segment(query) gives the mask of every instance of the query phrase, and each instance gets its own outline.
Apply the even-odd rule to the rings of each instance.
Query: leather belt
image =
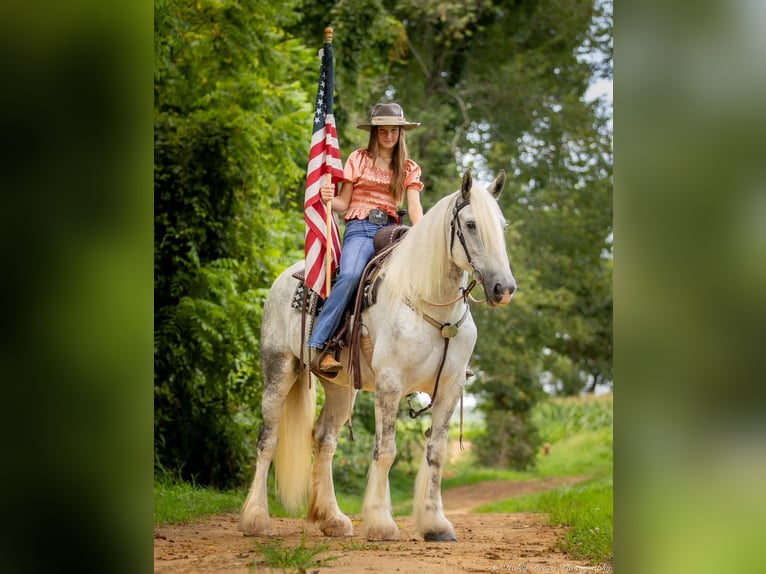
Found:
[[[385,211],[377,209],[371,209],[366,219],[371,223],[379,225],[387,225],[389,222],[394,223],[394,218],[389,216]]]

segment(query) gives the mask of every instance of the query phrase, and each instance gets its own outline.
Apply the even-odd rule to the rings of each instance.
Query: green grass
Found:
[[[541,477],[564,476],[598,476],[606,473],[610,473],[613,466],[613,434],[611,428],[603,428],[598,430],[584,431],[570,436],[552,444],[548,455],[538,455],[536,469],[536,474]]]
[[[329,556],[319,557],[329,549],[329,545],[320,543],[306,545],[306,533],[304,531],[299,545],[295,547],[285,547],[282,541],[278,540],[255,544],[257,550],[261,555],[263,559],[254,561],[250,568],[252,573],[262,565],[287,571],[304,574],[308,568],[325,566],[329,562],[336,560],[340,556]]]
[[[571,527],[560,545],[561,549],[567,551],[576,558],[591,560],[595,563],[611,562],[613,558],[613,485],[611,477],[604,476],[600,478],[573,486],[513,499],[480,507],[477,512],[509,513],[514,512],[543,512],[549,514],[549,523],[555,525],[563,524]]]
[[[171,482],[155,482],[154,489],[154,525],[173,524],[194,521],[206,515],[231,512],[237,512],[243,503],[245,495],[244,491],[220,491],[209,488],[195,486],[178,481]]]
[[[518,471],[503,469],[486,468],[478,466],[474,459],[470,454],[466,454],[463,458],[446,468],[442,482],[443,489],[471,485],[486,481],[508,480],[517,481],[530,480],[538,477],[534,471]]]

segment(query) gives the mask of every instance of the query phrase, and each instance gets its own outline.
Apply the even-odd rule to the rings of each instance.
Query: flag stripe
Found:
[[[332,44],[326,41],[322,51],[322,60],[314,114],[314,122],[309,155],[304,203],[304,215],[306,224],[305,239],[305,284],[323,298],[327,298],[325,260],[327,249],[327,229],[326,208],[321,199],[320,189],[324,183],[327,174],[331,175],[333,185],[343,180],[343,171],[333,111],[334,70]],[[332,216],[330,233],[331,237],[331,275],[339,264],[340,252],[340,240],[338,227],[334,216]]]

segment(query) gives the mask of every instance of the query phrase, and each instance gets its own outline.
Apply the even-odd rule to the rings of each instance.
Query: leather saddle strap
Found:
[[[318,297],[304,284],[304,294],[301,309],[301,333],[300,356],[299,358],[300,364],[307,375],[309,383],[309,388],[311,388],[311,379],[309,365],[312,356],[304,357],[304,354],[307,349],[306,344],[306,329],[307,317],[310,317],[311,324],[310,329],[313,329],[313,325],[314,317],[312,313],[309,313],[309,309],[312,305],[314,301],[314,297]]]
[[[457,335],[458,329],[467,317],[469,308],[466,302],[464,312],[460,319],[454,324],[446,323],[442,324],[426,314],[422,313],[422,317],[430,324],[439,329],[444,339],[444,344],[443,353],[437,373],[433,393],[429,404],[416,412],[411,406],[409,409],[409,416],[414,419],[421,415],[424,412],[432,408],[437,394],[441,375],[446,358],[450,339]],[[461,445],[462,443],[462,430],[461,432]]]
[[[396,244],[393,244],[376,255],[369,261],[364,270],[357,291],[353,311],[353,321],[351,327],[349,350],[349,374],[353,380],[354,388],[361,390],[363,385],[361,373],[360,348],[361,327],[362,323],[361,318],[362,305],[364,298],[364,285],[376,267],[380,266],[392,251]]]
[[[442,370],[446,359],[450,338],[451,337],[444,337],[444,346],[441,361],[437,372],[434,389],[431,398],[430,403],[426,406],[415,412],[411,406],[409,409],[409,416],[414,419],[433,407],[435,399],[437,395]]]

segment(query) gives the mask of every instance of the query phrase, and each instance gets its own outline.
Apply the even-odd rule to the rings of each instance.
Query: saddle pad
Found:
[[[304,300],[307,289],[302,281],[296,288],[291,303],[291,307],[299,311],[303,310]],[[322,307],[324,300],[314,294],[315,304],[311,304],[310,300],[307,310],[308,314],[313,316],[317,316]]]
[[[292,298],[291,307],[301,312],[304,304],[304,299],[307,290],[305,286],[305,268],[301,268],[291,275],[292,277],[299,281]],[[307,313],[317,317],[325,301],[312,292],[313,296],[313,301],[309,301]],[[336,270],[331,279],[331,286],[335,284],[340,270]]]

